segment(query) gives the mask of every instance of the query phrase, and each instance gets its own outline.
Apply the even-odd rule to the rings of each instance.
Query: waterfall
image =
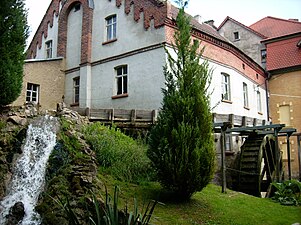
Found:
[[[41,224],[40,215],[34,211],[34,208],[37,203],[39,195],[43,189],[45,181],[45,173],[48,159],[56,143],[56,133],[58,125],[57,119],[50,116],[44,116],[36,119],[33,123],[29,125],[27,132],[25,143],[23,147],[23,152],[17,160],[14,168],[11,183],[8,188],[7,196],[0,202],[0,225],[5,225],[6,221],[6,217],[9,213],[10,208],[17,202],[22,202],[24,205],[25,215],[20,225],[36,225]]]

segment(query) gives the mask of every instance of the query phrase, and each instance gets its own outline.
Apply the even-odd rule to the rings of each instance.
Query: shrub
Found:
[[[163,95],[163,99],[162,108],[159,114],[156,126],[152,129],[149,140],[149,146],[148,155],[157,171],[159,180],[164,187],[178,198],[184,200],[189,199],[194,192],[200,191],[209,183],[213,176],[215,155],[212,134],[212,123],[209,98],[208,87],[211,77],[211,72],[206,61],[200,64],[198,51],[199,47],[199,43],[194,41],[192,46],[192,41],[190,35],[190,21],[182,7],[177,17],[177,21],[178,31],[174,34],[175,44],[172,49],[177,55],[176,59],[172,57],[170,52],[166,50],[169,64],[164,67],[164,71],[166,88],[162,89]]]
[[[150,160],[147,158],[146,153],[147,147],[141,143],[137,143],[136,141],[120,132],[119,130],[113,127],[111,128],[104,126],[99,123],[94,123],[89,125],[85,126],[83,131],[85,138],[88,143],[96,153],[96,156],[99,164],[109,172],[116,178],[123,181],[137,182],[142,181],[146,181],[151,179],[153,175],[152,169],[150,165]]]
[[[276,189],[275,194],[272,199],[273,199],[283,205],[296,205],[296,206],[301,204],[301,182],[300,182],[296,180],[287,180],[282,183],[278,183],[274,182],[272,184]]]

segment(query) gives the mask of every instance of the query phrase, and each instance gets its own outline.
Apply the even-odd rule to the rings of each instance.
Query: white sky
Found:
[[[248,26],[267,16],[271,16],[286,19],[292,18],[301,20],[301,0],[189,0],[188,6],[186,12],[194,16],[198,14],[201,16],[203,21],[214,19],[216,26],[219,26],[224,19],[228,16]],[[30,27],[30,35],[29,39],[30,42],[43,17],[47,9],[50,4],[51,0],[25,0],[26,6],[28,10],[28,24]],[[108,1],[106,0],[94,0],[97,1]]]

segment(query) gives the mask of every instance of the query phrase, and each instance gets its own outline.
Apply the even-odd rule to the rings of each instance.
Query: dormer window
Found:
[[[234,41],[236,41],[240,40],[239,32],[235,32],[233,33],[234,35]]]
[[[261,61],[262,63],[266,63],[266,59],[267,55],[266,49],[262,49],[264,50],[261,50]]]

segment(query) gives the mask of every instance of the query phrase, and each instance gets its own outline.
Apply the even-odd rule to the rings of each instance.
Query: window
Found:
[[[116,39],[116,28],[117,24],[116,15],[113,15],[106,18],[106,32],[107,36],[106,37],[106,41],[108,41]]]
[[[116,67],[115,69],[116,73],[116,94],[118,95],[127,94],[128,90],[127,83],[128,83],[128,79],[127,77],[128,73],[128,69],[127,65],[123,65],[125,66]]]
[[[248,87],[246,83],[243,83],[243,91],[244,103],[244,107],[247,108],[249,107],[248,98]]]
[[[222,73],[222,100],[230,101],[231,100],[230,91],[230,76],[228,74]]]
[[[73,83],[74,95],[74,102],[75,104],[79,103],[80,86],[80,79],[81,78],[77,77],[73,79]]]
[[[33,102],[37,104],[39,101],[39,85],[30,83],[27,83],[26,101],[27,102]]]
[[[262,50],[261,51],[261,61],[262,63],[266,63],[267,54],[266,49]]]
[[[80,10],[81,6],[81,4],[80,3],[76,3],[74,6],[74,12],[76,12]]]
[[[226,134],[225,137],[225,151],[229,152],[230,151],[232,150],[232,135],[230,134]]]
[[[288,105],[281,105],[279,108],[279,119],[281,124],[285,124],[287,126],[291,126],[290,115],[290,106]]]
[[[48,40],[45,44],[46,50],[46,58],[52,58],[52,40],[51,40],[49,42]]]
[[[260,91],[257,91],[257,109],[260,114],[262,112],[261,101],[261,95]]]
[[[239,40],[240,39],[239,34],[239,32],[235,32],[233,33],[234,35],[234,40]]]

